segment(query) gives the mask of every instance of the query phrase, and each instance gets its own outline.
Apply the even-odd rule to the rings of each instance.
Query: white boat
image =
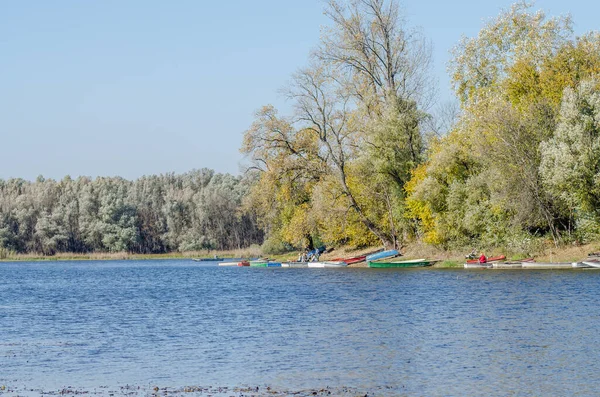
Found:
[[[522,262],[522,267],[525,269],[571,269],[574,267],[572,262],[545,262],[547,263],[541,262]]]
[[[241,261],[236,261],[234,262],[222,262],[218,263],[218,266],[238,266],[238,263]]]
[[[600,261],[594,260],[591,260],[587,261],[582,261],[581,263],[589,267],[596,268],[600,268]]]
[[[465,269],[485,269],[492,268],[492,264],[488,263],[465,263],[464,266]]]
[[[522,267],[522,262],[495,262],[491,266],[495,269],[521,269]]]
[[[309,268],[338,268],[347,267],[348,265],[344,262],[339,261],[341,262],[309,262],[308,265]]]
[[[281,263],[281,267],[292,268],[339,268],[348,267],[347,263],[341,261],[337,262],[329,261],[324,261],[322,262],[285,262]]]
[[[281,267],[292,268],[307,268],[308,266],[308,262],[282,262],[281,265]]]

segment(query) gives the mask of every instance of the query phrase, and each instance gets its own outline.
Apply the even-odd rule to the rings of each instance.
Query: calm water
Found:
[[[0,263],[0,383],[49,390],[69,385],[84,388],[129,384],[175,386],[198,385],[268,385],[290,389],[330,387],[350,387],[387,395],[596,395],[600,387],[597,371],[600,354],[600,271],[513,271],[219,268],[188,261],[116,261],[104,262]]]

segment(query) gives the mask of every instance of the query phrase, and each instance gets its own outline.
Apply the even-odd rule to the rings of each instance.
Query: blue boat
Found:
[[[372,254],[366,257],[366,262],[382,259],[394,257],[399,255],[399,252],[396,250],[386,250],[388,251],[377,252],[379,253]]]
[[[268,262],[267,265],[267,267],[282,267],[282,264],[279,262]]]

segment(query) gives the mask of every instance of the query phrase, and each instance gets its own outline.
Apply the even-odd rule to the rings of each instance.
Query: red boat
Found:
[[[507,258],[503,255],[501,255],[499,256],[487,258],[487,262],[488,262],[498,261],[503,260]],[[479,263],[479,259],[469,259],[471,260],[467,260],[467,263]]]
[[[349,258],[336,258],[329,260],[332,262],[344,262],[349,265],[352,264],[362,262],[366,260],[366,255],[362,255],[364,256],[360,256]]]
[[[362,255],[364,256],[359,256],[351,258],[346,259],[342,259],[342,261],[349,265],[352,264],[362,262],[366,260],[366,255]]]

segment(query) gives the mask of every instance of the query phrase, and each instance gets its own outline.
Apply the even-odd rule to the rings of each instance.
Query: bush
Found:
[[[289,244],[284,242],[277,238],[272,236],[265,240],[261,247],[263,254],[270,255],[277,255],[287,253],[295,249]]]

